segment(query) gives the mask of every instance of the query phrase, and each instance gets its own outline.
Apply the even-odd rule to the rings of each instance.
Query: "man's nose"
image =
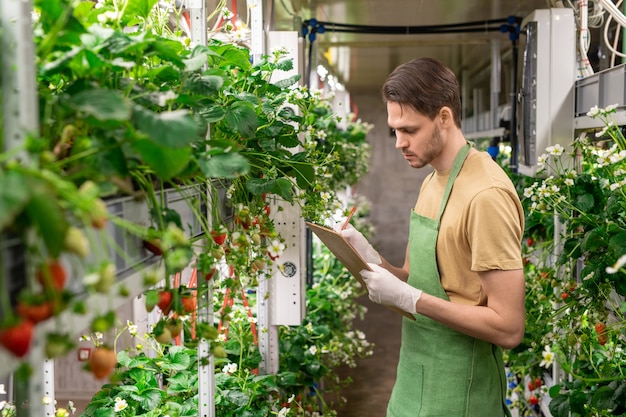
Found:
[[[404,135],[401,133],[397,131],[395,133],[396,140],[395,145],[396,150],[397,149],[401,149],[406,147],[407,145],[407,141]]]

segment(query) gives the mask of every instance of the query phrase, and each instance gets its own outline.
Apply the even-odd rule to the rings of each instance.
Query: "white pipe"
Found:
[[[626,17],[615,5],[611,0],[598,0],[599,2],[616,21],[622,26],[626,26]]]
[[[584,77],[592,74],[593,72],[589,61],[587,55],[589,44],[588,15],[588,5],[587,0],[579,0],[580,22],[579,53],[579,60],[581,67],[582,76]]]

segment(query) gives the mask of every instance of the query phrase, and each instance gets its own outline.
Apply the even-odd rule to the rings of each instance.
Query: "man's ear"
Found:
[[[450,126],[450,124],[454,124],[454,119],[452,111],[449,107],[445,106],[440,109],[439,113],[439,117],[441,121],[443,127],[445,128]]]

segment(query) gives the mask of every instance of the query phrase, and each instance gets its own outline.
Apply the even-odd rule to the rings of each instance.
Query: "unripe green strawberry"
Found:
[[[97,229],[102,229],[106,226],[108,215],[108,211],[105,203],[101,199],[97,198],[93,201],[92,206],[88,212],[88,215],[92,226]]]
[[[166,326],[168,330],[169,330],[171,335],[176,336],[180,334],[182,332],[183,328],[183,321],[178,318],[169,318],[167,321]]]
[[[108,293],[116,281],[116,271],[115,266],[110,262],[106,262],[101,268],[99,272],[100,277],[98,281],[95,286],[96,291],[100,293]]]
[[[65,247],[69,252],[73,253],[82,258],[86,258],[90,252],[90,248],[89,241],[82,230],[78,228],[71,226],[67,230],[64,242]]]
[[[154,336],[156,341],[160,343],[161,344],[167,344],[171,343],[172,339],[172,335],[170,331],[167,327],[163,327],[160,332],[159,334],[155,334]]]
[[[211,254],[215,259],[220,260],[223,258],[224,254],[224,250],[222,247],[218,247],[213,249],[212,248]]]
[[[227,356],[227,354],[223,346],[221,345],[213,345],[211,349],[211,352],[214,357],[219,358],[226,358]]]
[[[146,309],[148,312],[152,312],[159,302],[161,298],[158,290],[149,290],[144,293],[145,299],[145,303]]]

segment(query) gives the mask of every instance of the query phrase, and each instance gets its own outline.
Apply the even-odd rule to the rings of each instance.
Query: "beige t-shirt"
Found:
[[[437,260],[442,286],[452,302],[475,305],[486,305],[486,295],[482,292],[478,272],[492,270],[511,270],[523,268],[521,253],[521,243],[524,227],[524,213],[517,193],[510,179],[497,163],[485,152],[476,152],[468,156],[458,177],[455,182],[441,221],[436,250]],[[416,214],[435,219],[437,215],[450,172],[435,172],[426,178],[422,185],[415,209]],[[416,264],[410,268],[420,268]]]

